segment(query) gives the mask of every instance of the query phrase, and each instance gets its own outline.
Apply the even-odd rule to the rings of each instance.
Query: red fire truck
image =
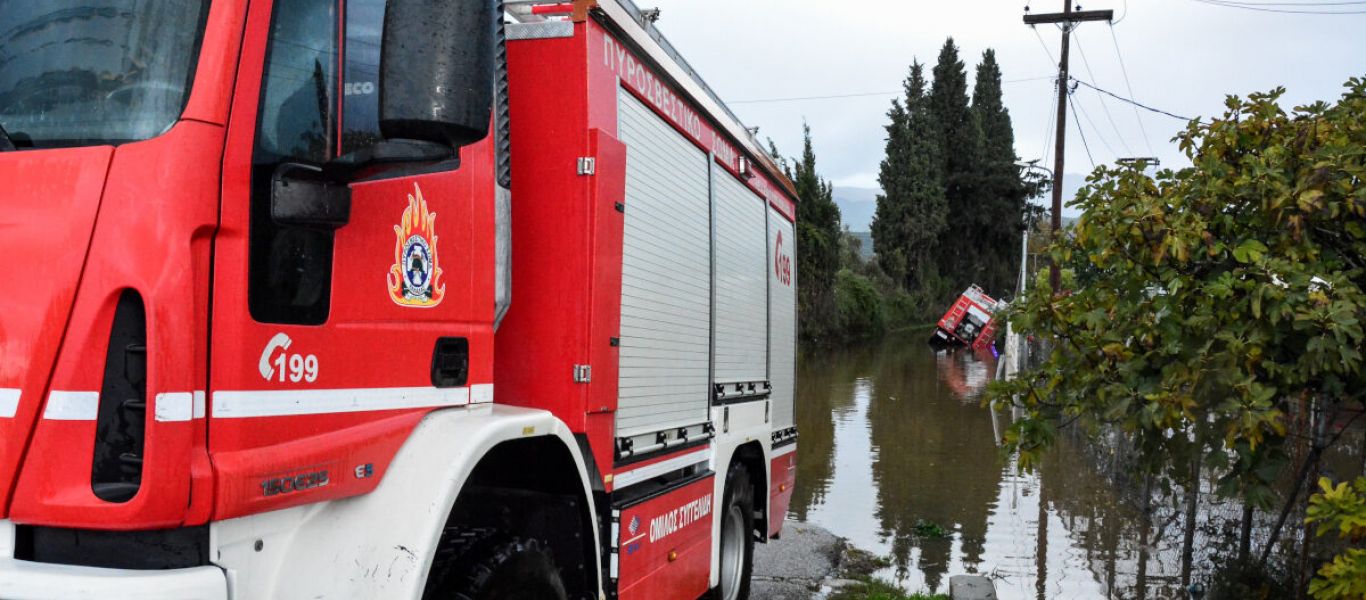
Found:
[[[630,0],[523,1],[467,0],[78,0],[43,2],[0,0],[0,409],[0,599],[264,599],[268,598],[693,599],[711,592],[727,600],[746,598],[753,545],[779,535],[794,483],[795,198],[793,187],[742,126]]]
[[[969,347],[975,350],[985,350],[994,344],[996,333],[996,324],[994,313],[998,311],[999,302],[990,297],[978,285],[970,285],[960,296],[938,322],[936,328],[929,341],[932,346],[939,348],[956,346]]]

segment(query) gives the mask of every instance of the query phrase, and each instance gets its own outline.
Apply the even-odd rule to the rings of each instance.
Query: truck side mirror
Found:
[[[273,172],[271,184],[271,216],[273,221],[281,225],[327,230],[334,230],[347,224],[350,218],[351,198],[349,186],[325,175],[322,167],[295,163],[283,163]]]
[[[442,143],[454,149],[482,140],[489,134],[495,74],[495,33],[497,0],[388,0],[384,21],[380,67],[380,128],[382,137]]]

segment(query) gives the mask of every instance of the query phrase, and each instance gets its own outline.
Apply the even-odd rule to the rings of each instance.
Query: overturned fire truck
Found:
[[[990,297],[978,285],[972,285],[966,289],[937,323],[934,331],[929,340],[930,346],[940,349],[959,347],[967,347],[977,351],[993,347],[996,335],[996,325],[995,314],[1002,304]]]
[[[630,0],[547,2],[476,0],[78,0],[59,2],[0,2],[0,281],[8,282],[0,296],[0,598],[10,599],[683,599],[746,598],[753,545],[779,535],[795,481],[795,292],[794,188],[750,135]]]

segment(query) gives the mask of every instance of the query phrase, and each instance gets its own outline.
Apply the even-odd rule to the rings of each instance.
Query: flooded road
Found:
[[[1096,461],[1063,441],[1035,475],[1021,476],[998,448],[993,427],[1006,427],[1008,415],[999,415],[997,424],[978,397],[995,372],[994,358],[967,353],[935,354],[920,335],[894,336],[868,347],[806,352],[800,357],[796,414],[800,433],[798,480],[789,517],[823,526],[859,547],[891,558],[892,565],[878,574],[912,591],[947,591],[948,575],[977,572],[994,578],[1001,599],[1084,598],[1179,598],[1179,561],[1171,550],[1181,533],[1140,526],[1142,512],[1116,499],[1115,487],[1092,466]]]

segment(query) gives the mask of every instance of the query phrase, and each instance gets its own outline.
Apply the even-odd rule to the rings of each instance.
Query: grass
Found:
[[[918,537],[932,539],[942,539],[951,537],[951,533],[938,524],[922,519],[918,519],[914,526],[914,532]]]
[[[867,578],[856,584],[845,587],[838,590],[830,596],[829,600],[950,600],[949,595],[939,594],[930,594],[921,592],[909,594],[892,584],[882,580],[873,578]]]
[[[890,565],[890,560],[852,547],[846,547],[843,551],[841,577],[858,582],[835,590],[828,600],[950,600],[949,596],[941,594],[916,593],[908,594],[895,585],[884,580],[873,577],[871,573]]]

